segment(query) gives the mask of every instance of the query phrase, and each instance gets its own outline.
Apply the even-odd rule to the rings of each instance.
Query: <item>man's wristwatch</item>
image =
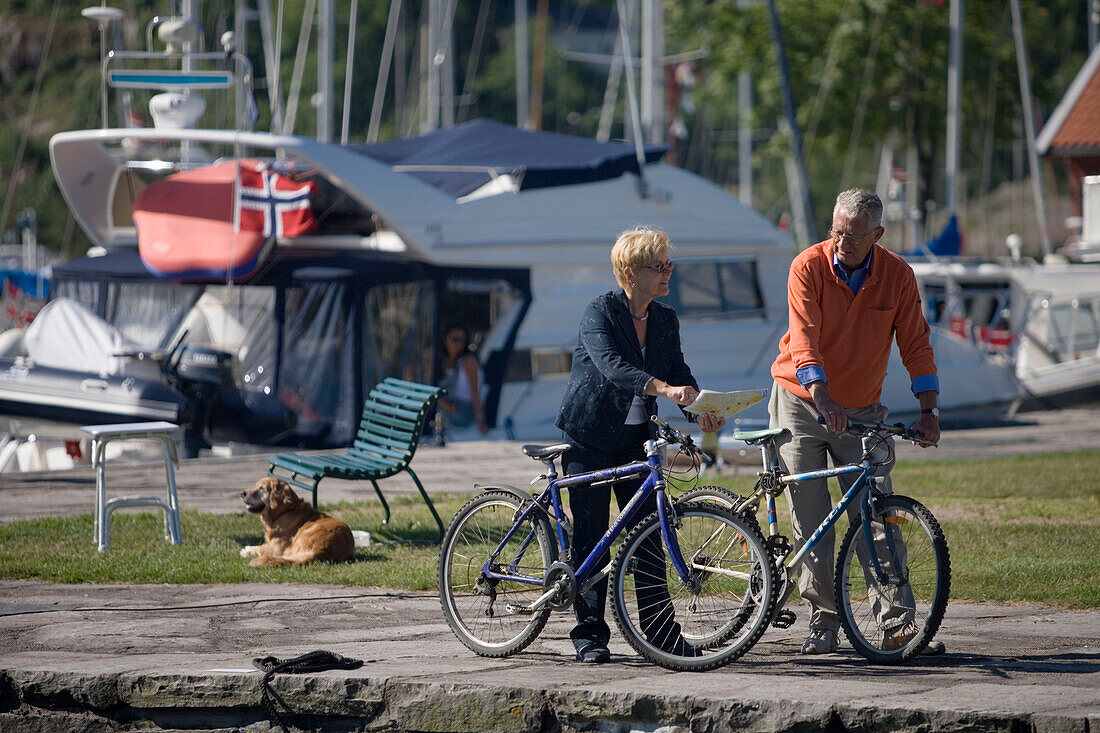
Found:
[[[925,408],[921,409],[921,414],[930,414],[934,416],[938,419],[940,414],[938,407],[932,408]]]

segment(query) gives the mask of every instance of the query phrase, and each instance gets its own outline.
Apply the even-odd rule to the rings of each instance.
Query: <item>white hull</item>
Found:
[[[942,324],[955,323],[955,333],[945,336],[951,342],[988,351],[990,358],[1009,365],[1021,386],[1023,404],[1033,407],[1057,406],[1100,398],[1100,265],[1063,263],[999,262],[974,263],[945,261],[913,264],[927,303]],[[981,329],[992,326],[996,337]]]
[[[694,272],[710,276],[709,268],[747,265],[758,305],[711,313],[679,307],[685,357],[702,387],[719,390],[771,388],[770,368],[786,325],[786,277],[795,248],[786,235],[721,188],[683,170],[659,163],[645,168],[648,196],[640,195],[637,177],[631,174],[597,182],[496,194],[459,203],[413,177],[340,147],[300,137],[218,131],[150,130],[99,130],[59,134],[50,143],[58,183],[83,226],[97,242],[109,248],[132,247],[137,241],[132,222],[117,221],[109,214],[125,163],[116,146],[124,138],[177,139],[206,145],[245,144],[250,155],[273,155],[276,151],[316,170],[387,225],[371,235],[327,237],[322,233],[293,240],[295,249],[339,250],[340,257],[377,257],[392,253],[441,266],[523,268],[530,272],[531,303],[517,331],[509,333],[512,315],[505,315],[483,336],[482,360],[495,349],[509,348],[531,363],[527,376],[501,384],[496,433],[519,439],[554,439],[561,436],[553,424],[561,402],[581,312],[592,297],[614,287],[609,258],[610,246],[620,231],[642,223],[667,230],[674,244],[675,276],[688,288]],[[944,342],[936,345],[944,411],[1010,402],[1020,394],[1010,369],[971,346]],[[910,413],[917,407],[906,374],[895,353],[889,371],[883,399],[894,413]],[[739,417],[748,425],[766,421],[766,407],[759,405]],[[660,410],[676,414],[669,403]]]

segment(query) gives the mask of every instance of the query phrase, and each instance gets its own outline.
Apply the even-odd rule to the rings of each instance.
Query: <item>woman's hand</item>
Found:
[[[672,386],[655,378],[648,383],[646,393],[658,396],[663,396],[682,406],[690,405],[698,396],[698,391],[689,385],[681,386]]]
[[[715,432],[725,425],[726,421],[723,417],[707,414],[701,414],[696,417],[696,422],[700,427],[704,433],[710,433]]]

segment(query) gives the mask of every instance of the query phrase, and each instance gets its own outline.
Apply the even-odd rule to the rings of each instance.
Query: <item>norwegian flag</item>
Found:
[[[253,159],[225,161],[172,174],[147,186],[134,201],[133,217],[138,233],[139,253],[147,269],[158,276],[179,280],[245,278],[253,274],[270,251],[278,237],[291,238],[312,230],[317,226],[309,201],[316,184],[293,182],[287,169]]]
[[[239,226],[241,231],[262,232],[264,237],[295,237],[313,230],[317,225],[310,206],[310,196],[316,186],[311,182],[299,184],[260,163],[242,161],[238,190]]]

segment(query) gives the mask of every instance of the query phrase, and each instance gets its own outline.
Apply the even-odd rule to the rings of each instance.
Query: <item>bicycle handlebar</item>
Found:
[[[924,439],[924,435],[920,431],[907,427],[900,422],[889,425],[882,423],[868,425],[849,421],[847,431],[854,435],[861,436],[873,433],[884,433],[891,434],[916,443],[923,443],[929,445],[936,445]]]
[[[921,445],[935,446],[938,444],[924,439],[924,435],[920,431],[907,427],[900,422],[889,425],[881,422],[870,425],[849,421],[844,431],[856,437],[863,437],[875,433],[891,434]],[[825,424],[824,417],[818,417],[819,424]]]
[[[669,443],[678,444],[688,451],[693,453],[702,452],[694,443],[690,435],[677,430],[661,419],[657,415],[652,415],[651,420],[658,428],[658,435]]]

